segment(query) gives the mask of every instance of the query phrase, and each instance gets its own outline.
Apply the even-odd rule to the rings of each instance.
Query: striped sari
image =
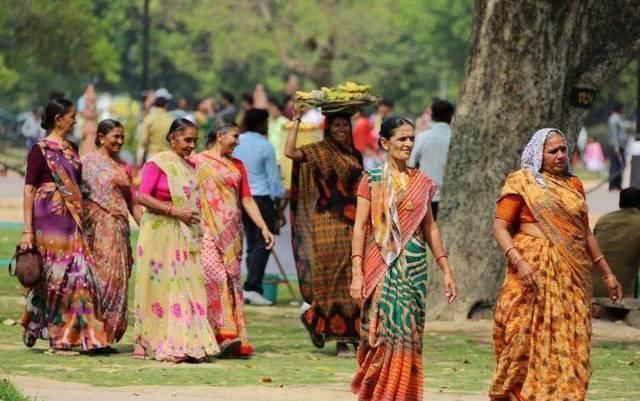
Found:
[[[571,178],[543,174],[546,188],[541,187],[529,171],[522,169],[508,176],[501,195],[515,194],[522,196],[546,238],[538,238],[519,233],[514,236],[514,245],[537,274],[537,292],[527,290],[514,267],[508,267],[495,312],[494,343],[497,365],[489,395],[492,401],[510,401],[514,397],[519,401],[584,401],[592,370],[590,361],[591,333],[591,274],[592,262],[587,251],[586,234],[588,230],[587,206],[582,188],[571,184]]]
[[[350,387],[360,401],[415,401],[422,400],[423,387],[422,350],[427,282],[427,270],[426,249],[421,227],[436,188],[432,181],[416,169],[410,170],[409,182],[405,186],[395,184],[387,162],[383,166],[369,170],[360,183],[357,195],[371,201],[371,226],[365,242],[363,271],[364,277],[364,302],[361,323],[361,340],[357,355],[358,369]]]

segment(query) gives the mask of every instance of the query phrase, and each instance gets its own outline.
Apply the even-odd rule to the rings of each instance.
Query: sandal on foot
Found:
[[[355,351],[350,348],[349,348],[347,343],[338,342],[337,344],[336,342],[336,356],[340,358],[354,358],[356,355]]]
[[[229,339],[224,341],[219,344],[220,352],[217,356],[218,359],[223,359],[232,357],[236,355],[240,350],[242,343],[241,338],[235,338]]]
[[[23,333],[23,342],[26,347],[31,348],[34,346],[37,340],[37,337],[34,336],[26,331],[24,332]]]

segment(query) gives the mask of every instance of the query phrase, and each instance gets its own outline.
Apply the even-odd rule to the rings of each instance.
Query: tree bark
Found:
[[[569,102],[573,87],[599,88],[618,73],[640,53],[640,2],[633,0],[568,0],[564,1],[492,0],[476,0],[476,5],[465,79],[459,98],[443,188],[443,206],[439,222],[459,286],[460,297],[454,306],[447,306],[443,294],[441,275],[434,272],[431,276],[427,313],[430,319],[464,319],[472,316],[479,307],[493,304],[501,286],[505,264],[504,258],[495,244],[491,230],[497,196],[506,176],[519,168],[520,153],[534,131],[546,127],[557,127],[565,132],[571,144],[575,143],[578,131],[588,110],[576,108]]]

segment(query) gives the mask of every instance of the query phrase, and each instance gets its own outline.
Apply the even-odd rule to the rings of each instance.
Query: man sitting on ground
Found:
[[[619,204],[620,210],[606,214],[599,219],[594,229],[594,234],[606,259],[623,287],[623,297],[628,298],[634,297],[636,280],[640,267],[640,189],[633,187],[629,187],[620,192]],[[593,269],[593,297],[608,297],[608,293],[601,280],[596,269]]]

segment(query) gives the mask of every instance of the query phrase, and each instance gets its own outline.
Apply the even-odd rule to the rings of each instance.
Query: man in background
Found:
[[[624,120],[624,105],[620,103],[614,105],[613,111],[608,120],[609,148],[610,169],[609,176],[609,190],[621,190],[623,173],[625,166],[626,148],[628,140],[626,132],[627,125]]]
[[[21,127],[21,132],[25,139],[25,143],[27,150],[30,150],[31,148],[37,141],[45,136],[45,130],[41,127],[41,123],[42,117],[44,110],[42,106],[38,106],[32,110],[32,113],[26,119],[23,123]]]
[[[233,94],[227,91],[222,91],[221,94],[220,104],[220,108],[215,113],[216,117],[222,120],[227,123],[234,123],[236,118],[237,110],[235,104],[234,105],[235,100]]]
[[[165,88],[160,88],[153,93],[155,94],[154,106],[148,115],[143,119],[140,142],[141,160],[141,165],[148,160],[154,155],[160,152],[168,149],[166,137],[174,118],[168,111],[169,101],[172,97],[169,91]]]
[[[263,109],[251,109],[246,111],[244,122],[247,131],[240,135],[239,144],[234,151],[233,156],[241,160],[247,171],[251,193],[270,232],[276,232],[277,209],[275,205],[283,199],[285,194],[276,160],[276,154],[273,146],[268,139],[268,123],[269,113]],[[243,224],[245,233],[247,254],[246,263],[248,273],[243,288],[245,302],[254,305],[270,305],[273,303],[264,297],[262,284],[267,264],[271,251],[267,246],[262,234],[265,227],[257,227],[253,221],[243,212]]]
[[[620,191],[619,204],[620,210],[606,214],[599,219],[594,228],[594,234],[601,249],[609,265],[623,287],[623,297],[634,297],[636,280],[640,267],[640,188],[630,187]],[[594,297],[608,297],[608,292],[599,276],[597,269],[593,269],[593,283]]]
[[[443,184],[449,146],[451,138],[451,129],[450,124],[454,114],[455,109],[453,104],[445,100],[436,100],[431,106],[432,119],[433,123],[430,129],[416,136],[415,144],[409,162],[409,166],[417,168],[434,181],[437,186],[437,191],[432,199],[431,208],[435,220],[437,217]]]

